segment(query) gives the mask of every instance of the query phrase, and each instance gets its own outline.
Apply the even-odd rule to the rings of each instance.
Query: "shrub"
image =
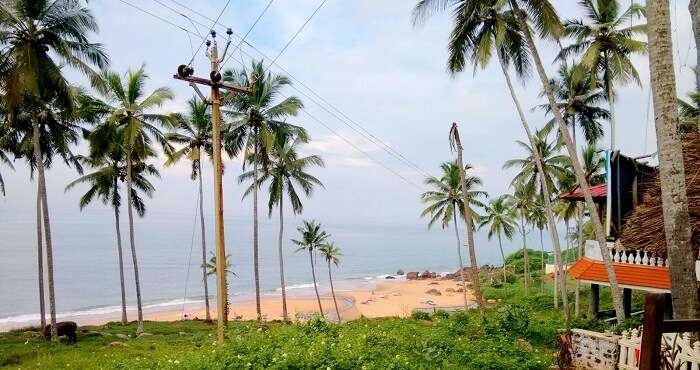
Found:
[[[506,332],[518,335],[523,335],[527,333],[530,322],[529,311],[527,307],[523,305],[507,305],[497,310],[497,318],[499,326]]]
[[[627,318],[614,328],[613,331],[614,333],[619,335],[624,331],[629,331],[633,329],[638,329],[642,324],[642,316],[632,316]]]
[[[518,277],[514,274],[507,274],[506,277],[506,282],[510,284],[515,284],[517,281],[518,283]]]
[[[437,319],[447,319],[449,318],[449,314],[447,311],[440,309],[433,311],[432,317],[436,318]]]
[[[431,315],[428,313],[423,311],[417,310],[412,312],[411,317],[416,320],[423,320],[430,321],[431,319]]]
[[[494,288],[498,288],[496,289],[503,287],[503,282],[499,280],[495,280],[489,285]]]
[[[553,308],[553,297],[550,295],[542,293],[538,293],[530,296],[524,297],[524,301],[531,309],[536,310],[547,310]]]

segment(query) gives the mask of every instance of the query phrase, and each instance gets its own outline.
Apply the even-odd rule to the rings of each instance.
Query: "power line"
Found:
[[[228,61],[235,53],[240,47],[250,33],[264,15],[268,9],[275,0],[270,0],[265,7],[245,34],[229,56],[225,59],[220,67],[221,70]]]
[[[254,50],[265,59],[274,61],[266,68],[266,71],[273,65],[303,87],[329,107],[346,119],[342,119],[333,113],[332,113],[320,103],[293,85],[291,87],[306,97],[354,131],[401,162],[426,176],[430,176],[430,174],[405,156],[370,132],[357,122],[353,120],[346,114],[320,95],[306,84],[297,78],[276,61],[281,53],[276,58],[272,59],[262,51],[237,34],[233,34],[241,40],[240,44],[244,43]],[[213,19],[203,14],[192,9],[176,0],[168,0],[174,3],[209,21],[214,21]],[[242,50],[242,52],[253,60],[253,56]],[[217,23],[220,27],[226,28],[225,24]],[[166,6],[169,9],[179,14],[178,11]],[[323,3],[316,9],[315,14]]]
[[[227,1],[212,25],[209,29],[209,32],[212,32],[215,26],[218,24],[219,20],[230,3],[231,0],[227,0]],[[202,40],[199,46],[195,52],[192,56],[188,64],[189,65],[193,64],[194,59],[203,45],[204,45],[206,39],[206,35]]]
[[[378,160],[373,157],[346,138],[338,132],[316,117],[303,108],[302,109],[303,112],[347,143],[357,151],[361,153],[374,162],[401,179],[408,184],[413,186],[420,190],[423,190],[420,186],[416,184]],[[121,2],[129,6],[164,22],[170,25],[193,35],[198,36],[197,34],[164,18],[130,3],[124,0],[118,0]],[[243,62],[235,61],[243,66],[244,66]],[[252,58],[251,54],[245,53],[248,56]],[[245,43],[253,47],[248,42]],[[281,68],[277,63],[276,65]],[[301,92],[300,90],[296,89],[296,90]]]

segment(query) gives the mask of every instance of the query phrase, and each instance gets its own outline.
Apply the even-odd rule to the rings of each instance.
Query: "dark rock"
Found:
[[[409,280],[417,280],[419,277],[419,273],[417,272],[409,272],[406,274],[406,278]]]
[[[67,336],[70,343],[71,342],[77,342],[77,337],[76,333],[77,329],[77,323],[70,321],[66,321],[64,322],[57,322],[56,325],[57,336]],[[47,340],[51,340],[51,326],[49,323],[44,329],[44,336]]]
[[[386,276],[385,279],[397,279],[393,276],[389,275],[390,276]]]
[[[396,272],[397,273],[395,274],[400,276],[405,274],[403,270],[401,269],[400,269]]]
[[[442,295],[440,291],[437,289],[431,289],[425,292],[427,294],[433,295],[440,296]]]

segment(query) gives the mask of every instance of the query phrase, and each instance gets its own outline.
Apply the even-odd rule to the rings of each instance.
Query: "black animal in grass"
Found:
[[[56,328],[57,334],[60,338],[60,336],[66,336],[69,342],[77,342],[77,323],[70,321],[66,321],[64,322],[56,322]],[[51,324],[45,326],[44,332],[44,336],[47,340],[51,339]]]

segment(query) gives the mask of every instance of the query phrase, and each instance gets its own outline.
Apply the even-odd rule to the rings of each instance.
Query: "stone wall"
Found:
[[[572,329],[571,339],[572,343],[572,353],[573,363],[576,369],[606,370],[615,369],[618,359],[619,350],[618,341],[620,337],[616,335],[612,335],[580,329]]]

